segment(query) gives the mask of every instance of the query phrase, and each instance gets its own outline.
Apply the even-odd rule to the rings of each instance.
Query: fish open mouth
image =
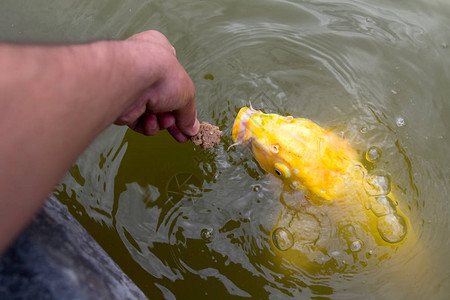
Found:
[[[232,130],[232,134],[233,142],[237,144],[241,144],[246,142],[246,135],[247,125],[249,120],[251,116],[257,113],[258,111],[252,109],[247,107],[243,107],[239,112],[235,120]]]

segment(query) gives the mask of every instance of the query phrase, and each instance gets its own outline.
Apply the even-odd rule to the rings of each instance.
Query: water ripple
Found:
[[[204,155],[188,146],[171,144],[168,136],[153,138],[152,143],[143,138],[126,138],[128,148],[100,149],[94,159],[82,159],[62,190],[69,205],[81,205],[92,218],[114,229],[127,253],[136,264],[132,269],[142,288],[149,294],[153,285],[178,297],[209,297],[220,294],[259,298],[361,298],[370,295],[374,298],[404,298],[411,293],[416,297],[440,294],[439,287],[446,273],[438,267],[448,262],[448,212],[449,178],[447,150],[449,146],[447,107],[450,56],[446,45],[450,40],[449,8],[445,4],[416,1],[405,3],[357,1],[160,1],[104,4],[85,1],[77,7],[81,12],[69,22],[86,38],[90,36],[124,37],[149,28],[161,30],[177,48],[177,55],[196,85],[198,114],[200,119],[220,126],[224,133],[223,144]],[[231,126],[239,108],[249,103],[250,97],[254,108],[311,119],[349,139],[363,160],[370,149],[378,149],[382,156],[364,162],[368,168],[385,170],[392,175],[393,188],[417,233],[418,241],[406,254],[400,248],[388,253],[366,250],[344,253],[341,242],[335,243],[326,254],[316,257],[319,267],[308,272],[288,259],[279,256],[271,243],[272,226],[277,222],[282,206],[279,190],[244,147],[231,147]],[[320,224],[329,236],[339,239],[339,227],[318,218]],[[60,35],[72,37],[74,33],[67,28]],[[182,189],[184,178],[196,178]],[[91,165],[98,165],[100,170],[92,172]],[[86,185],[100,186],[93,192]],[[72,188],[77,197],[68,194]],[[403,126],[396,126],[401,118]],[[116,162],[112,153],[118,153]]]

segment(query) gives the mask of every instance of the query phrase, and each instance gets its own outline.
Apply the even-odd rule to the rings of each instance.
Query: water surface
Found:
[[[151,298],[197,298],[242,296],[258,298],[351,299],[364,297],[371,299],[443,299],[450,293],[449,264],[449,209],[450,163],[449,150],[450,76],[450,3],[446,1],[155,1],[66,1],[3,1],[0,5],[0,39],[15,41],[60,41],[71,42],[123,38],[147,29],[157,29],[165,34],[177,50],[177,55],[196,85],[196,100],[199,119],[218,125],[224,132],[223,144],[207,153],[189,144],[177,144],[165,133],[150,138],[113,126],[101,135],[77,162],[56,189],[55,194],[71,211],[142,290]],[[347,271],[311,273],[277,256],[272,247],[270,233],[282,206],[273,183],[244,147],[228,148],[231,143],[231,128],[237,110],[248,103],[250,97],[256,109],[310,119],[348,138],[363,158],[372,146],[380,149],[381,156],[376,163],[365,163],[371,168],[390,172],[402,209],[409,217],[414,231],[418,236],[417,244],[409,252],[378,259],[368,259],[372,263],[364,268],[355,261],[340,262],[350,266]]]

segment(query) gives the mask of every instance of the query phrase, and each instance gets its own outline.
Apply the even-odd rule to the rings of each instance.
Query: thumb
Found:
[[[188,136],[192,136],[198,133],[199,129],[199,122],[197,118],[197,110],[196,112],[194,101],[190,102],[184,108],[174,111],[173,114],[176,120],[176,126],[180,131]]]

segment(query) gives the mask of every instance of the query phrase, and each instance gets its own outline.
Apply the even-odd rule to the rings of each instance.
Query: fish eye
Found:
[[[289,178],[291,174],[289,168],[285,165],[280,163],[276,163],[274,167],[275,173],[279,176],[285,178]]]

